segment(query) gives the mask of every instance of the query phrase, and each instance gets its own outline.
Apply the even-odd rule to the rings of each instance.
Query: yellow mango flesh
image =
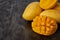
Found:
[[[32,30],[37,33],[39,34],[48,36],[54,34],[56,31],[58,27],[56,21],[53,19],[49,17],[45,16],[38,16],[34,18],[32,24],[31,23],[32,27]]]
[[[33,2],[29,4],[26,8],[22,16],[25,20],[29,21],[33,20],[36,16],[40,14],[42,10],[39,5],[39,2]]]
[[[60,11],[56,10],[47,10],[43,11],[40,15],[50,17],[57,21],[59,24],[60,22]]]
[[[55,6],[58,0],[40,0],[40,7],[44,9],[49,9]]]

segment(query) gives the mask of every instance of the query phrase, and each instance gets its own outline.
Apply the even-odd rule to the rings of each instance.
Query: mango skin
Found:
[[[60,11],[58,10],[46,10],[44,11],[39,15],[42,16],[40,15],[50,17],[57,21],[59,24],[60,22]]]
[[[29,4],[26,8],[22,16],[25,20],[29,21],[33,20],[36,16],[40,14],[42,10],[39,5],[39,2],[33,2]]]

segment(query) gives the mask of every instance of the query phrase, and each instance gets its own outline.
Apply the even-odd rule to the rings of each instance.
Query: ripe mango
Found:
[[[58,28],[57,23],[55,20],[50,17],[44,16],[36,16],[33,20],[32,25],[31,23],[32,27],[32,30],[37,33],[43,35],[47,36],[51,35],[55,33],[57,29]]]
[[[58,22],[59,24],[60,22],[60,11],[58,10],[47,10],[43,11],[40,15],[41,17],[41,15],[43,16],[47,16],[52,18]]]
[[[44,9],[48,9],[52,8],[56,5],[58,0],[40,0],[40,7]]]
[[[40,14],[42,10],[39,5],[39,2],[33,2],[29,4],[26,8],[22,16],[25,20],[29,21],[33,20],[36,16]]]

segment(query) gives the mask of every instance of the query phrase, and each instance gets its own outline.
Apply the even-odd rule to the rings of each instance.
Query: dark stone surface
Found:
[[[56,33],[55,34],[48,37],[34,33],[31,28],[30,23],[32,22],[28,22],[24,20],[21,16],[26,6],[31,2],[36,1],[40,1],[38,0],[0,0],[0,40],[60,40],[60,26],[59,27]],[[59,26],[60,24],[59,25],[58,23]]]

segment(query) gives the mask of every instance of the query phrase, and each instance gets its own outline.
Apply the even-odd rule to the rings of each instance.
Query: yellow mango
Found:
[[[52,8],[56,5],[58,0],[40,0],[40,7],[44,9],[48,9]]]
[[[60,11],[58,10],[47,10],[43,11],[40,15],[41,17],[41,15],[43,16],[47,16],[52,18],[58,22],[59,24],[60,22]]]
[[[42,10],[39,5],[39,2],[33,2],[29,4],[26,8],[22,16],[25,20],[29,21],[33,20],[36,16],[40,14]]]
[[[32,25],[31,23],[32,27],[32,30],[37,33],[43,35],[47,36],[51,35],[55,33],[57,29],[58,28],[57,23],[55,20],[50,17],[44,16],[36,16],[33,20]]]

